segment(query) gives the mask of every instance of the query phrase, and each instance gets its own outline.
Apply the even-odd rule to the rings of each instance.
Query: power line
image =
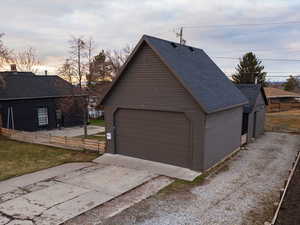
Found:
[[[292,62],[300,62],[300,59],[282,59],[266,58],[260,58],[261,60],[270,61],[277,61]],[[240,60],[240,58],[234,57],[230,57],[216,56],[212,56],[213,58],[226,59],[236,60]]]
[[[290,77],[290,75],[268,75],[267,73],[266,77]],[[227,74],[231,76],[234,75],[234,72],[232,73],[225,72],[225,74]],[[247,73],[250,74],[252,73]]]
[[[182,27],[190,29],[200,28],[211,27],[225,27],[248,26],[258,26],[275,25],[281,25],[296,24],[300,24],[300,21],[287,21],[285,22],[279,22],[261,23],[253,23],[235,24],[212,24],[194,25],[184,25],[180,27]]]
[[[241,50],[243,49],[239,49],[232,51],[233,50],[221,51],[212,51],[206,50],[209,52],[217,54],[222,53],[232,53],[249,52],[293,52],[291,53],[296,52],[300,52],[300,49],[283,48],[278,48],[276,49],[247,49]]]
[[[267,74],[266,78],[289,78],[289,76],[268,76]],[[228,74],[226,76],[231,77],[234,75],[230,75]]]
[[[271,73],[288,73],[292,74],[299,73],[300,75],[300,72],[295,72],[297,71],[292,72],[288,71],[264,71],[262,72]],[[225,71],[228,73],[235,73],[232,71]],[[252,73],[250,72],[243,72],[246,73]]]

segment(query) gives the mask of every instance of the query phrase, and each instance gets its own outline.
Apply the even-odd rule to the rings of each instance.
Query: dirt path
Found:
[[[298,163],[290,184],[287,190],[287,193],[285,197],[280,211],[279,212],[275,225],[299,225],[300,223],[300,163]],[[300,145],[299,148],[300,150]]]
[[[268,133],[248,146],[248,150],[243,150],[217,173],[205,179],[204,183],[197,185],[185,185],[176,191],[165,191],[142,202],[103,223],[107,225],[129,225],[133,224],[148,225],[191,225],[255,225],[260,225],[272,217],[273,209],[273,202],[278,200],[278,190],[282,187],[288,171],[291,167],[300,142],[300,138],[296,135],[277,133]]]

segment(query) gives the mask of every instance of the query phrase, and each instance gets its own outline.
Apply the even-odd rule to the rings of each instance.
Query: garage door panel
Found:
[[[152,119],[138,118],[126,117],[122,117],[120,121],[118,123],[119,126],[123,126],[135,128],[135,122],[138,120],[143,120],[143,125],[153,126],[153,124],[164,124],[167,122],[164,120],[168,120],[168,118],[163,119],[157,118],[154,122],[152,117]],[[185,128],[187,127],[185,126],[186,120],[174,120],[172,117],[172,123],[174,124],[170,124],[172,128],[176,129]],[[162,129],[164,129],[164,127],[159,127]]]
[[[177,153],[175,154],[180,154],[185,155],[186,153],[185,151],[181,151],[182,148],[188,149],[189,145],[186,143],[177,143],[175,147],[174,142],[168,141],[157,141],[153,138],[145,139],[133,139],[129,136],[127,137],[125,137],[119,138],[119,141],[129,146],[130,145],[134,146],[133,147],[137,145],[141,145],[147,143],[147,145],[148,147],[152,145],[159,149],[162,147],[160,147],[161,145],[164,150],[165,151],[169,151],[168,149],[172,149],[170,151],[175,152]],[[138,149],[138,151],[142,151],[140,150]]]
[[[189,122],[183,113],[168,112],[144,110],[128,110],[122,109],[117,112],[115,117],[116,129],[116,149],[117,153],[149,160],[156,161],[187,167],[190,154],[190,127]]]
[[[175,132],[177,131],[168,132],[170,133],[164,133],[163,131],[159,131],[164,135],[154,135],[152,134],[156,131],[153,129],[153,132],[141,131],[140,130],[139,134],[135,134],[134,131],[129,132],[124,129],[123,131],[117,132],[117,136],[124,138],[133,138],[141,140],[147,140],[160,141],[166,143],[173,144],[175,138],[179,138],[178,135],[179,134]],[[180,137],[181,138],[188,138],[188,135],[184,135]],[[188,144],[185,142],[179,142],[176,144]]]
[[[155,141],[150,140],[150,141],[146,139],[142,140],[128,140],[128,138],[120,139],[118,140],[120,141],[128,146],[134,147],[138,145],[142,145],[147,144],[146,148],[148,148],[151,146],[155,146],[157,150],[158,149],[160,149],[160,145],[161,146],[164,146],[162,147],[166,153],[168,148],[172,149],[172,150],[175,154],[179,154],[179,152],[181,152],[181,149],[185,149],[189,148],[189,145],[187,144],[177,144],[176,146],[171,142]],[[140,148],[138,151],[142,151]],[[183,154],[185,154],[186,153],[181,153]],[[153,151],[152,149],[151,153]],[[167,147],[170,146],[172,147]]]
[[[157,147],[157,144],[151,143],[147,144],[147,149],[149,149],[152,151],[144,151],[145,149],[139,149],[135,148],[141,143],[136,142],[132,142],[130,143],[126,143],[126,147],[130,149],[130,153],[126,151],[127,155],[148,160],[161,162],[168,163],[175,165],[183,166],[187,166],[187,163],[182,159],[186,159],[187,156],[185,152],[182,152],[182,148],[176,148],[178,149],[172,148],[165,148],[167,147],[161,148]],[[142,155],[140,151],[143,151]],[[124,152],[120,152],[123,153],[124,155]]]

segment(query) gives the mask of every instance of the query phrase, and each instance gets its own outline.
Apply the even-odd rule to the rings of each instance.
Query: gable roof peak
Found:
[[[111,88],[105,96],[108,95],[118,81],[124,70],[128,66],[128,62],[135,56],[137,51],[143,46],[142,43],[146,42],[153,51],[168,68],[175,77],[191,95],[204,111],[206,113],[212,113],[246,104],[248,102],[246,98],[235,86],[201,48],[196,48],[191,46],[181,45],[177,43],[146,35],[143,36],[137,45],[114,82]],[[104,96],[102,103],[105,99]]]

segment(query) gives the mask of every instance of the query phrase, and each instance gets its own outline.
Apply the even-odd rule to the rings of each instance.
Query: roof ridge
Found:
[[[147,38],[158,39],[156,40],[167,42],[171,44],[172,43],[176,44],[179,47],[194,48],[192,49],[203,51],[203,49],[189,45],[184,45],[179,43],[175,41],[172,41],[156,37],[150,35],[144,34],[142,38],[144,39]]]

